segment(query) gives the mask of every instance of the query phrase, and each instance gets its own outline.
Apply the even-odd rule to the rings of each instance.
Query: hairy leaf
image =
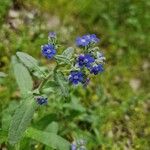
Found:
[[[41,74],[44,75],[44,73],[40,68],[38,65],[38,61],[34,58],[26,53],[22,52],[17,52],[16,54],[22,63],[31,70],[37,71]]]
[[[60,136],[54,133],[47,132],[43,132],[43,131],[32,128],[29,128],[26,132],[26,136],[38,141],[52,148],[59,150],[69,150],[70,148],[70,143],[66,140]]]
[[[59,71],[57,72],[58,71],[54,72],[54,76],[55,80],[59,86],[61,90],[62,94],[65,98],[69,97],[69,91],[68,84],[62,72]]]
[[[74,52],[74,48],[70,47],[65,50],[64,51],[62,54],[64,56],[69,59],[71,59],[72,56]]]
[[[63,64],[70,64],[70,60],[66,57],[62,55],[56,55],[55,58],[58,62],[58,63]]]
[[[11,124],[9,130],[8,139],[9,143],[13,145],[14,144],[16,144],[20,140],[23,135],[24,131],[27,129],[28,125],[29,125],[34,113],[36,108],[37,108],[37,105],[33,98],[33,97],[29,96],[31,97],[29,97],[20,104],[20,105],[15,112],[14,116],[13,116]]]
[[[27,94],[27,92],[32,90],[33,86],[33,82],[29,72],[26,67],[22,64],[18,62],[17,61],[14,55],[12,58],[12,63],[15,77],[20,90],[22,94],[23,95]]]

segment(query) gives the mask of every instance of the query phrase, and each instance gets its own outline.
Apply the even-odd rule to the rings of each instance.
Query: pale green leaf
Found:
[[[69,92],[68,83],[65,78],[62,72],[59,71],[57,72],[58,71],[54,72],[54,76],[55,80],[59,86],[61,90],[62,94],[65,98],[69,97]]]
[[[38,64],[38,61],[34,58],[26,53],[22,52],[17,52],[16,54],[22,63],[31,70],[38,71],[40,74],[45,76],[44,72],[41,70]]]
[[[43,132],[43,131],[32,128],[29,128],[26,132],[26,136],[31,138],[48,146],[54,149],[59,150],[69,150],[70,148],[70,143],[66,140],[60,136],[54,133],[47,132]]]
[[[62,55],[56,55],[55,58],[56,59],[58,63],[63,64],[70,64],[70,59],[69,59],[66,57]]]
[[[9,129],[8,138],[9,143],[13,145],[17,143],[18,141],[19,143],[19,141],[23,135],[23,134],[27,128],[30,123],[36,108],[37,108],[37,104],[34,99],[34,98],[30,96],[31,97],[29,97],[20,104],[20,105],[15,112],[15,113],[12,119],[11,124]]]
[[[69,59],[70,60],[74,52],[74,48],[71,47],[67,48],[67,49],[63,51],[62,55]]]
[[[32,90],[33,86],[33,82],[29,72],[26,67],[22,64],[18,62],[17,61],[14,55],[12,58],[12,63],[15,77],[20,90],[22,94],[23,95],[27,94],[27,92]]]

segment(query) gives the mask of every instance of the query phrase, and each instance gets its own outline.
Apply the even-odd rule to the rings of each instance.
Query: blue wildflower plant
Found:
[[[70,100],[70,85],[81,85],[84,87],[86,87],[90,81],[91,76],[98,75],[104,71],[104,66],[105,58],[103,53],[99,49],[96,45],[97,45],[100,40],[95,34],[88,34],[81,37],[77,37],[76,42],[77,47],[81,51],[75,55],[74,48],[70,47],[64,50],[61,46],[58,40],[57,34],[54,32],[50,32],[48,35],[48,41],[41,46],[41,55],[45,59],[46,65],[42,67],[39,61],[28,54],[23,52],[17,52],[16,56],[12,56],[12,64],[17,83],[20,90],[20,94],[23,100],[24,100],[16,110],[14,114],[8,135],[8,139],[9,143],[14,144],[18,143],[21,139],[29,124],[37,108],[40,106],[51,107],[50,102],[51,98],[60,99]],[[82,142],[76,141],[76,143],[72,145],[72,150],[80,148],[85,149],[85,147]],[[57,135],[58,139],[66,146],[64,149],[68,149],[66,147],[70,147],[70,143],[68,146],[68,141]],[[52,148],[61,146],[55,145]],[[36,76],[33,79],[32,76]],[[36,78],[36,81],[32,80]],[[59,145],[59,142],[55,143]],[[64,107],[62,105],[61,109]],[[39,52],[40,54],[40,47]]]

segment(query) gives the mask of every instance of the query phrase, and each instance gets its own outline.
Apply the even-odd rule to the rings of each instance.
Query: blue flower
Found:
[[[49,37],[52,38],[56,38],[56,33],[54,32],[49,32]]]
[[[91,43],[97,43],[101,40],[98,38],[97,37],[95,34],[88,34],[81,37],[78,37],[76,40],[76,45],[79,46],[87,46]]]
[[[56,49],[55,51],[54,45],[50,44],[46,44],[41,47],[43,56],[48,57],[46,58],[51,59],[56,53]]]
[[[71,145],[71,150],[77,150],[77,146],[75,142],[74,141]]]
[[[98,38],[96,38],[98,37],[94,34],[89,34],[82,37],[84,38],[91,43],[97,43],[101,40]]]
[[[99,73],[100,73],[104,71],[103,65],[101,64],[97,65],[96,65],[92,67],[91,66],[90,73],[92,73],[96,75]]]
[[[70,75],[69,76],[69,81],[74,84],[75,84],[75,85],[79,83],[79,82],[82,83],[84,79],[84,74],[82,72],[78,71],[71,71]]]
[[[91,63],[92,63],[96,60],[89,54],[87,54],[83,55],[83,54],[79,56],[77,60],[77,62],[78,66],[82,68],[84,66],[86,66],[88,69],[91,65]]]
[[[47,98],[45,98],[41,96],[36,98],[38,104],[41,105],[47,104]]]
[[[88,46],[90,42],[91,41],[87,40],[84,36],[82,37],[78,37],[76,40],[76,45],[79,46],[84,46],[82,47],[87,46]]]

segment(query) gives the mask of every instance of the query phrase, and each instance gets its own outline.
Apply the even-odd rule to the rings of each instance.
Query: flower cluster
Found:
[[[82,48],[83,51],[82,54],[78,55],[75,59],[72,66],[69,77],[69,82],[75,85],[79,84],[80,83],[84,85],[82,86],[86,86],[89,83],[90,79],[89,77],[91,73],[92,74],[96,75],[104,71],[104,67],[103,66],[105,59],[104,55],[100,52],[98,47],[96,47],[96,44],[101,40],[94,34],[89,34],[79,37],[76,38],[76,45],[81,48]],[[58,55],[56,55],[56,50],[59,46],[57,43],[57,37],[55,32],[50,32],[48,36],[48,44],[42,45],[41,48],[42,54],[48,59],[52,59],[54,56],[56,60],[58,63],[57,59],[60,58],[60,57],[57,57]],[[58,56],[61,56],[61,59],[59,59],[59,61],[62,60],[62,58],[64,62],[64,55],[60,55]],[[68,60],[71,62],[72,62],[72,60]]]
[[[89,34],[81,37],[78,37],[76,40],[76,45],[83,48],[84,52],[85,53],[81,54],[75,59],[74,68],[70,73],[69,78],[70,83],[75,84],[81,83],[85,86],[88,84],[89,80],[90,80],[88,76],[91,74],[92,74],[96,75],[104,71],[103,65],[105,60],[103,53],[99,52],[99,48],[95,47],[95,44],[100,41],[95,34]]]

